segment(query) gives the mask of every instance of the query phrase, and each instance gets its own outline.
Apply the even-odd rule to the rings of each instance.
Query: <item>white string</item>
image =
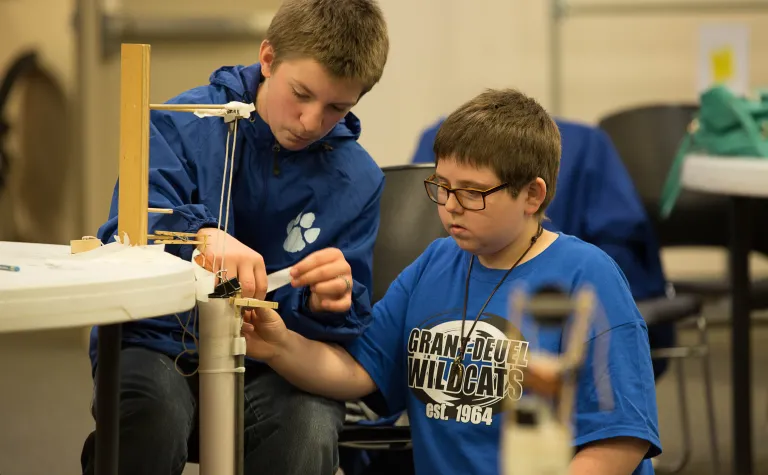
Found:
[[[224,225],[223,230],[226,234],[228,231],[229,213],[231,202],[231,196],[236,146],[238,124],[239,120],[235,120],[228,128],[226,143],[224,165],[222,176],[222,184],[220,200],[219,214],[217,224],[218,228],[221,229],[222,214],[224,214]],[[221,259],[221,266],[218,273],[222,281],[225,280],[222,276],[226,277],[225,256],[227,238],[226,235],[220,244],[218,253]],[[225,189],[227,194],[226,207],[226,211],[224,211],[224,201]],[[217,255],[214,251],[213,266],[212,268],[215,272],[215,264]],[[227,180],[226,174],[229,168],[229,179]],[[230,150],[230,137],[232,137],[232,146]]]
[[[231,129],[228,125],[227,130],[227,136],[225,146],[225,151],[224,168],[222,174],[222,180],[220,202],[218,218],[217,223],[217,229],[221,229],[222,214],[223,208],[224,192],[226,181],[226,175],[228,163],[229,149],[229,145],[231,134]],[[214,251],[214,255],[212,265],[212,271],[216,273],[216,254]],[[223,269],[223,261],[222,263],[221,269]]]
[[[185,377],[189,377],[194,376],[198,371],[198,367],[191,373],[185,373],[178,365],[180,358],[185,354],[195,354],[198,350],[198,341],[196,335],[195,337],[197,322],[197,305],[189,312],[187,319],[186,324],[182,323],[178,313],[175,314],[177,321],[182,328],[182,337],[181,341],[183,349],[176,357],[174,361],[174,367],[178,373]],[[194,344],[194,349],[187,348],[186,335],[190,335]],[[188,327],[191,319],[193,320],[193,328],[190,334]]]
[[[232,124],[228,125],[227,137],[225,147],[225,152],[224,167],[222,175],[222,186],[217,224],[218,229],[221,229],[222,213],[224,210],[224,205],[225,185],[227,195],[226,212],[224,219],[225,222],[223,230],[227,235],[228,226],[235,155],[238,125],[239,119],[235,118]],[[175,314],[177,321],[183,329],[182,338],[183,351],[177,355],[174,364],[176,371],[185,376],[189,377],[201,371],[197,368],[190,374],[184,373],[178,365],[179,360],[182,355],[194,353],[197,351],[198,341],[195,335],[197,324],[197,306],[189,312],[186,325],[182,323],[177,313]],[[221,265],[220,272],[226,277],[225,263],[224,259],[227,241],[226,236],[221,244]],[[191,349],[187,348],[185,336],[188,334],[192,337],[195,348]],[[215,272],[217,253],[214,250],[211,270]],[[233,372],[244,372],[245,368],[235,368]],[[188,326],[192,319],[193,328],[190,334]],[[204,370],[201,372],[221,372],[214,370]],[[229,180],[226,179],[227,170],[229,166]],[[232,137],[232,146],[230,152],[230,137]],[[242,317],[238,315],[241,325],[242,323]]]
[[[239,120],[235,120],[233,126],[233,137],[231,153],[231,157],[225,157],[225,163],[227,160],[231,161],[229,170],[230,174],[227,190],[227,197],[224,230],[225,234],[228,232],[229,213],[231,201],[231,194],[233,177],[234,161],[236,145],[238,125]],[[225,235],[222,247],[222,268],[224,268],[225,250],[226,248],[227,236]],[[222,196],[224,192],[222,188]]]

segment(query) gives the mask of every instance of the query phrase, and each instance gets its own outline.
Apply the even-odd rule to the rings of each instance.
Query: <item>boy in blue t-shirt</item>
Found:
[[[595,289],[604,329],[592,332],[586,359],[578,379],[572,428],[574,451],[570,474],[653,474],[650,458],[661,453],[657,424],[657,409],[647,330],[620,269],[603,251],[572,236],[541,229],[545,209],[554,197],[560,157],[560,136],[556,125],[537,102],[514,90],[488,91],[467,102],[446,119],[435,139],[436,173],[425,181],[425,187],[451,237],[437,240],[397,278],[374,310],[373,323],[360,338],[343,347],[309,340],[287,329],[276,311],[260,309],[244,326],[250,356],[264,361],[289,381],[306,391],[341,400],[353,400],[379,390],[391,412],[407,410],[412,430],[415,469],[418,474],[486,474],[500,471],[500,431],[505,398],[519,399],[525,386],[524,375],[528,345],[556,353],[561,349],[561,333],[549,331],[533,335],[524,327],[519,342],[506,338],[508,294],[522,285],[529,290],[556,283],[572,294],[585,283]],[[606,380],[614,403],[608,411],[600,403]],[[313,272],[304,274],[303,263],[294,267],[295,287]]]

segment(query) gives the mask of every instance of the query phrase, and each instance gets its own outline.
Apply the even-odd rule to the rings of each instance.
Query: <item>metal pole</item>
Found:
[[[565,16],[566,0],[551,0],[549,20],[550,78],[550,112],[554,115],[562,114],[562,46],[560,26],[561,19]]]
[[[703,14],[749,12],[764,10],[768,10],[768,2],[763,1],[741,2],[734,1],[729,3],[721,2],[660,2],[605,4],[576,4],[569,6],[568,11],[569,16],[588,16],[611,15],[615,16],[634,13],[635,14],[686,14],[699,13]]]
[[[122,13],[101,14],[103,54],[106,58],[119,52],[121,43],[131,42],[148,43],[156,41],[196,41],[259,40],[263,39],[272,17],[271,12],[249,17],[201,17],[185,16],[171,19],[151,16]]]
[[[732,197],[730,226],[731,230],[730,260],[729,265],[731,288],[731,356],[733,364],[732,375],[733,458],[732,465],[734,475],[753,475],[754,465],[752,424],[753,414],[752,410],[751,339],[751,322],[750,318],[751,308],[751,289],[748,254],[752,246],[751,199],[743,197]]]

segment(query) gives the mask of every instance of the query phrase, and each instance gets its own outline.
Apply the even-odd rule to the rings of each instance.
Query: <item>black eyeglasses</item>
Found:
[[[475,211],[486,209],[485,197],[509,186],[506,182],[486,190],[482,190],[471,188],[452,188],[440,183],[434,181],[434,175],[424,181],[426,190],[429,197],[432,201],[440,205],[445,205],[452,192],[463,209]]]

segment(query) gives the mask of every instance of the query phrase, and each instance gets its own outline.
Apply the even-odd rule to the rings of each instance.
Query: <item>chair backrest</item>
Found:
[[[728,242],[728,203],[725,197],[683,190],[670,217],[664,221],[659,218],[659,205],[662,188],[681,141],[698,108],[696,104],[670,104],[641,106],[616,112],[601,119],[598,124],[610,137],[631,177],[647,211],[662,246],[690,245],[715,246],[726,246]]]
[[[373,303],[383,297],[393,280],[426,249],[435,239],[448,236],[439,219],[437,205],[427,197],[423,181],[435,172],[435,164],[409,164],[400,166],[383,167],[386,180],[380,207],[381,214],[379,231],[374,250],[373,265]]]

